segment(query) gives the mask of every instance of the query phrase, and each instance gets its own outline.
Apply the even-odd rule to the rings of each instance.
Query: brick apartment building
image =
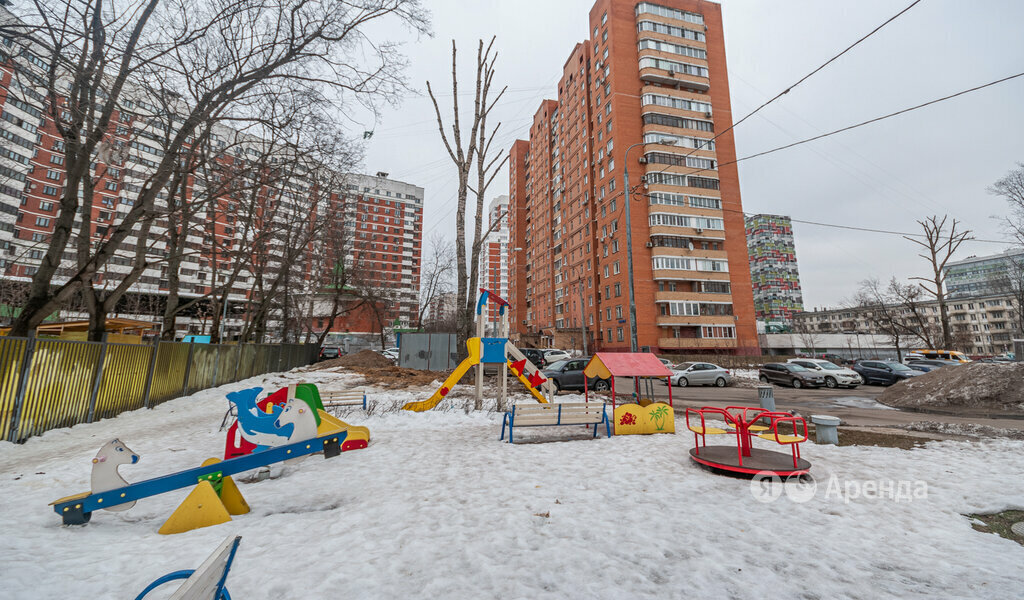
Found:
[[[732,132],[730,103],[720,5],[700,0],[662,0],[657,3],[628,0],[599,0],[589,13],[590,39],[577,44],[564,64],[556,100],[544,100],[536,112],[528,140],[516,140],[510,151],[510,234],[515,248],[510,261],[514,332],[526,343],[577,348],[585,334],[590,348],[627,351],[630,347],[626,227],[631,227],[639,346],[660,352],[724,352],[750,354],[759,353],[744,224]],[[630,151],[631,224],[624,217],[623,169]]]
[[[176,287],[183,300],[202,297],[226,286],[232,267],[229,256],[257,229],[273,227],[274,232],[300,228],[316,216],[311,197],[327,198],[330,204],[344,207],[325,231],[345,237],[344,247],[325,251],[323,239],[313,239],[304,256],[294,264],[293,297],[321,294],[309,282],[320,279],[311,269],[333,269],[339,260],[360,261],[371,278],[392,296],[383,318],[372,318],[371,311],[358,310],[332,324],[313,316],[296,325],[294,313],[285,324],[280,311],[271,316],[279,330],[284,327],[364,332],[379,331],[378,321],[407,327],[417,314],[421,245],[423,188],[391,180],[381,173],[376,176],[350,175],[335,179],[347,182],[343,189],[319,190],[305,175],[293,174],[272,189],[259,189],[257,214],[275,214],[276,223],[250,221],[246,230],[237,219],[239,200],[229,194],[210,202],[189,217],[183,240],[184,253]],[[62,143],[41,91],[47,62],[10,38],[0,38],[0,264],[0,284],[8,291],[27,285],[41,261],[54,228],[65,178]],[[109,153],[101,153],[91,171],[96,181],[91,213],[75,220],[75,230],[53,283],[64,283],[75,270],[74,241],[82,227],[89,227],[92,243],[96,243],[131,210],[138,192],[162,157],[156,125],[161,110],[145,102],[144,86],[128,81],[122,105],[112,118]],[[158,321],[170,286],[166,264],[168,219],[157,218],[150,229],[152,264],[130,288],[125,301],[111,314]],[[232,168],[258,162],[264,141],[221,126],[210,138],[210,147],[223,171],[201,169],[187,179],[181,205],[188,205],[204,194]],[[230,288],[225,334],[229,338],[240,333],[250,302],[256,273],[245,270],[238,274]],[[135,255],[131,236],[96,276],[96,282],[116,284],[130,271]],[[209,333],[210,314],[200,306],[178,317],[177,335]],[[279,274],[286,238],[275,237],[264,244],[267,255],[253,269]],[[18,302],[0,297],[0,317],[10,317]],[[0,21],[15,18],[0,6]],[[82,318],[70,308],[63,316]],[[166,205],[166,191],[157,198]],[[295,306],[310,304],[294,299]]]
[[[791,218],[778,215],[758,214],[746,217],[746,236],[748,247],[753,294],[757,319],[764,322],[768,330],[778,330],[791,325],[794,313],[804,310]]]

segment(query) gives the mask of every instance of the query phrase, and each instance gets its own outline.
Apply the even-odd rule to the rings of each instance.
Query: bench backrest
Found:
[[[605,403],[600,402],[578,403],[530,404],[517,404],[513,406],[513,425],[554,425],[587,424],[602,423],[605,418]]]
[[[320,396],[322,400],[326,401],[335,400],[352,400],[356,399],[361,400],[364,396],[364,391],[360,390],[347,390],[343,391],[323,391]]]
[[[203,600],[220,598],[228,572],[233,561],[237,547],[241,539],[241,536],[228,536],[214,552],[203,563],[172,595],[170,600]]]

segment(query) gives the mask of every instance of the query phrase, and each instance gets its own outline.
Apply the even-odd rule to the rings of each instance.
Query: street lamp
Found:
[[[630,210],[631,198],[631,192],[629,184],[628,165],[628,153],[635,147],[646,144],[646,142],[639,142],[628,147],[623,156],[624,166],[623,179],[625,199],[626,242],[627,258],[628,283],[629,320],[631,352],[635,353],[639,350],[637,334],[636,305],[635,299],[631,225],[631,214]],[[665,145],[675,145],[675,140],[668,138],[660,138],[657,143]]]

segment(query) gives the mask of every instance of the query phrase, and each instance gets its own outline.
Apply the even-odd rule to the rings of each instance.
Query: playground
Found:
[[[430,411],[412,413],[399,407],[430,397],[442,382],[395,391],[365,386],[357,373],[333,369],[264,375],[90,424],[50,431],[21,445],[0,444],[1,574],[5,598],[130,598],[167,571],[196,568],[227,536],[242,536],[227,582],[234,598],[495,598],[749,597],[757,588],[788,597],[983,597],[1018,598],[1024,546],[994,534],[975,531],[968,516],[1022,508],[1024,480],[1006,475],[1024,470],[1024,441],[935,442],[913,449],[803,444],[802,456],[811,461],[818,486],[813,496],[754,497],[749,480],[716,474],[690,460],[693,437],[677,412],[675,435],[594,435],[582,426],[517,429],[515,445],[499,441],[503,413],[493,412],[493,396],[485,397],[490,410],[466,412],[473,388],[457,389]],[[141,499],[129,511],[97,511],[88,525],[64,527],[48,504],[64,494],[89,489],[89,462],[103,443],[118,437],[142,459],[120,467],[120,475],[131,483],[195,467],[224,451],[226,394],[260,386],[269,391],[300,382],[314,382],[322,390],[362,387],[376,404],[370,411],[346,407],[338,416],[373,432],[369,446],[325,460],[320,455],[272,465],[269,478],[237,484],[252,510],[220,524],[165,536],[157,531],[188,493],[187,488]],[[509,387],[510,401],[539,404],[525,389]],[[584,402],[583,394],[559,394],[556,402]],[[771,448],[771,443],[753,436],[754,447]]]

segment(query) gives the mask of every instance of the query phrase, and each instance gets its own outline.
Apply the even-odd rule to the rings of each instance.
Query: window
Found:
[[[735,338],[735,328],[731,326],[703,326],[701,328],[702,338],[719,339],[731,339]]]
[[[35,221],[35,225],[42,227],[48,227],[50,223],[50,219],[49,218],[41,217],[37,217]]]
[[[713,132],[714,128],[712,121],[692,119],[657,113],[644,113],[642,122],[646,125],[659,125],[679,128],[699,130],[700,131]]]
[[[615,293],[615,297],[621,297],[621,284],[617,282],[614,286]],[[619,309],[619,317],[621,317],[621,309]]]
[[[649,219],[650,226],[665,226],[690,227],[703,229],[724,230],[724,219],[679,214],[675,213],[651,213]]]
[[[617,331],[617,341],[621,341],[620,342],[624,340],[623,332],[623,328],[618,326]]]
[[[48,170],[46,176],[49,179],[53,180],[58,181],[62,179],[62,174],[60,171],[52,170]]]
[[[717,198],[696,196],[689,196],[690,206],[697,208],[703,208],[720,210],[722,208],[721,199]]]
[[[702,15],[677,9],[671,8],[648,2],[642,2],[636,5],[635,13],[637,16],[646,13],[696,24],[701,26],[705,23]]]
[[[664,70],[674,73],[679,73],[687,75],[705,78],[709,77],[709,72],[707,67],[648,56],[640,57],[639,64],[639,69],[652,68]]]
[[[667,24],[665,23],[642,20],[638,22],[638,31],[642,32],[646,31],[659,33],[694,41],[702,42],[706,42],[706,36],[704,32]]]
[[[658,270],[693,270],[693,263],[692,259],[684,257],[668,256],[655,256],[653,259],[653,269]]]
[[[663,164],[675,166],[683,166],[703,170],[713,170],[717,168],[717,164],[715,160],[707,158],[660,152],[646,152],[645,156],[648,162],[652,164]]]
[[[670,142],[674,142],[673,146],[677,148],[683,148],[700,149],[714,151],[715,145],[711,139],[683,136],[672,134],[657,132],[649,132],[644,135],[644,142],[650,144],[656,144]]]
[[[705,49],[671,43],[666,41],[648,38],[644,38],[639,41],[639,50],[644,50],[646,49],[675,54],[703,60],[707,60],[707,54]]]
[[[53,203],[44,201],[39,203],[39,208],[40,210],[48,212],[52,210],[53,208]]]

